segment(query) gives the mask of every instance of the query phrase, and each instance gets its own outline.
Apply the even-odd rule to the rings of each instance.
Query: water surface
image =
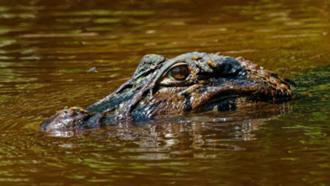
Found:
[[[131,1],[110,1],[102,0],[86,1],[70,0],[44,1],[2,0],[0,7],[0,185],[28,185],[40,183],[46,185],[94,184],[101,185],[198,185],[330,185],[330,136],[329,122],[330,104],[329,100],[330,82],[330,15],[329,0],[293,0],[271,1],[241,0],[227,1],[205,0],[200,2],[191,0]],[[171,120],[158,121],[142,126],[122,126],[90,131],[74,137],[64,138],[51,137],[39,132],[39,122],[66,106],[86,106],[105,96],[130,77],[141,57],[148,53],[156,53],[171,57],[189,51],[220,52],[225,55],[243,56],[281,75],[295,80],[297,84],[297,99],[289,103],[278,105],[263,104],[234,112],[196,114]],[[91,67],[96,67],[97,73],[87,72]]]

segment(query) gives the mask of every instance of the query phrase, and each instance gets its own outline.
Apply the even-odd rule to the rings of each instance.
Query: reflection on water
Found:
[[[35,0],[27,1],[15,1],[3,0],[0,5],[0,127],[0,182],[4,184],[29,184],[36,183],[65,185],[72,184],[95,184],[132,185],[158,184],[195,185],[215,184],[232,185],[325,185],[329,183],[330,162],[329,145],[329,53],[330,47],[329,26],[329,4],[328,0],[304,1],[243,1],[239,0],[229,1],[206,0],[202,2],[188,0],[134,1],[107,1],[103,0],[87,1],[70,0],[46,1]],[[147,53],[159,53],[171,57],[181,53],[193,50],[222,53],[226,55],[243,56],[265,67],[297,81],[299,97],[287,105],[263,105],[233,112],[196,114],[178,118],[172,118],[138,126],[122,126],[90,131],[68,138],[57,138],[46,136],[38,131],[38,127],[42,120],[65,106],[86,106],[106,95],[129,78],[140,58]],[[97,72],[88,72],[92,67],[96,67]]]

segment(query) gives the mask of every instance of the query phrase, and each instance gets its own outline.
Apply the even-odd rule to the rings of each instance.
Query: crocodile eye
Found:
[[[182,64],[175,66],[168,72],[168,76],[170,79],[180,81],[185,80],[190,73],[190,71],[187,64]]]

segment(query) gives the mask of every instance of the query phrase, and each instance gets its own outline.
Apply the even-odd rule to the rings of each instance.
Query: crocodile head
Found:
[[[167,59],[161,55],[151,54],[144,56],[141,61],[131,79],[126,82],[114,92],[106,97],[86,108],[87,110],[74,108],[69,110],[79,117],[79,125],[76,124],[78,119],[74,119],[68,120],[64,126],[69,126],[88,128],[109,124],[115,124],[121,121],[144,121],[162,115],[166,115],[181,114],[189,112],[198,112],[210,110],[232,110],[236,108],[238,104],[261,101],[279,102],[289,100],[292,95],[290,84],[285,80],[277,76],[275,73],[265,70],[261,67],[241,58],[236,58],[214,54],[199,52],[192,52],[180,55],[171,59]],[[43,129],[47,130],[52,128],[51,126],[58,124],[61,119],[57,116],[64,116],[61,111],[43,124]],[[67,108],[64,112],[68,112]]]

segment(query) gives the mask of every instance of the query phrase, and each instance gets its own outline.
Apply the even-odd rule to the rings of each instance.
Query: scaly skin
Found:
[[[238,98],[245,98],[242,104],[250,102],[267,101],[275,103],[289,100],[292,96],[292,92],[291,87],[287,80],[282,79],[275,74],[242,58],[235,58],[214,54],[198,52],[192,52],[180,55],[174,58],[168,59],[160,55],[150,54],[143,57],[131,79],[126,82],[115,91],[106,97],[86,108],[86,109],[74,107],[60,111],[42,124],[42,129],[47,132],[73,130],[87,128],[94,128],[106,125],[112,125],[122,122],[135,122],[148,120],[161,115],[168,115],[181,114],[189,112],[199,112],[209,110],[234,110],[237,106],[237,102]]]

